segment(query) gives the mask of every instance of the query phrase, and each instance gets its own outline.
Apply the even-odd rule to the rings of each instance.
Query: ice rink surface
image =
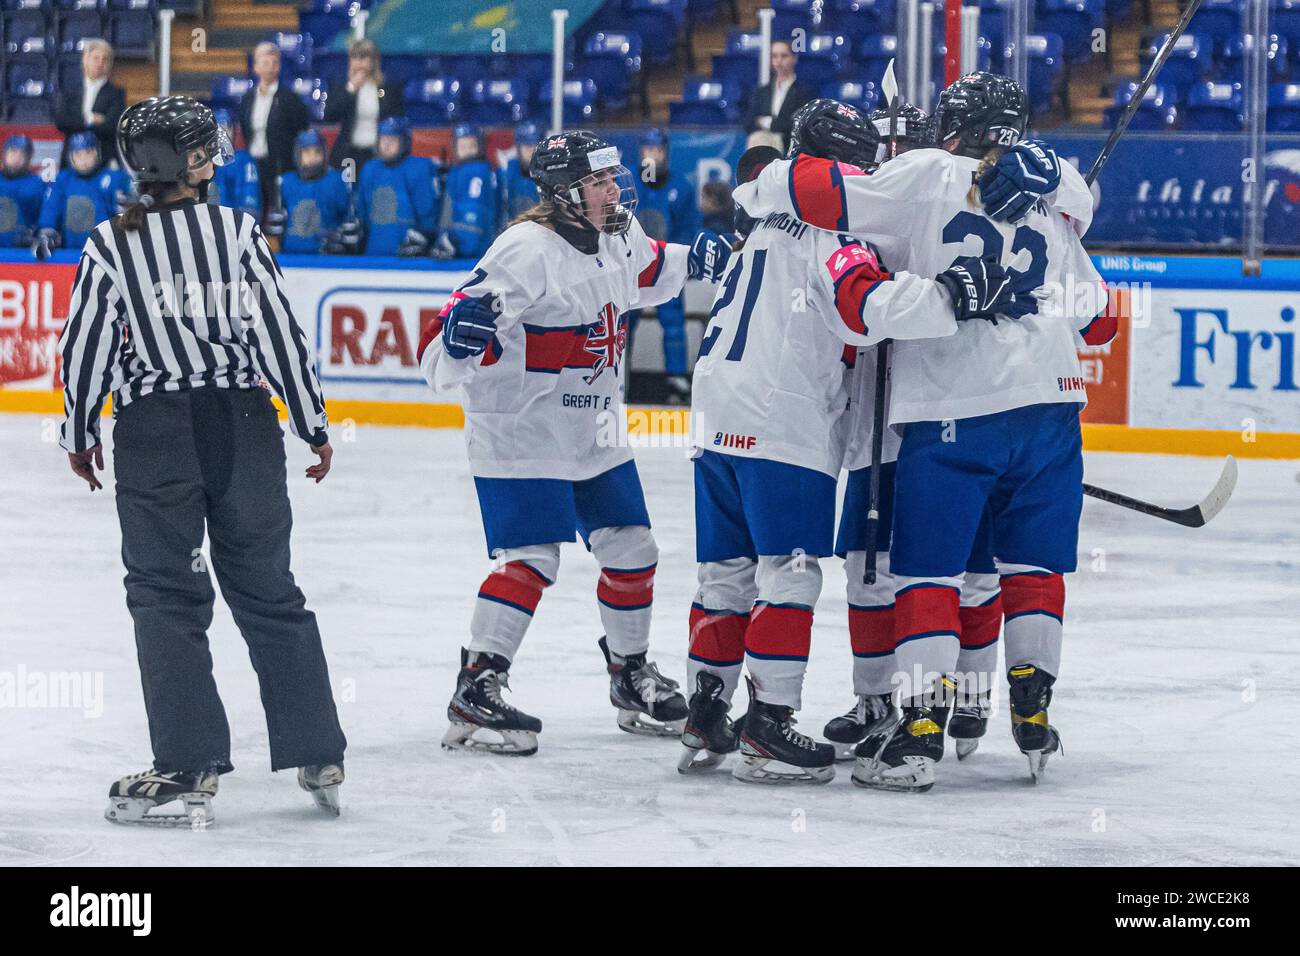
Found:
[[[0,679],[38,681],[66,671],[91,675],[76,706],[52,706],[24,687],[0,712],[0,865],[604,864],[608,865],[1067,864],[1199,865],[1278,864],[1300,862],[1300,771],[1300,489],[1295,462],[1243,460],[1236,496],[1206,529],[1188,530],[1093,501],[1085,504],[1078,573],[1068,578],[1065,659],[1051,713],[1066,746],[1040,785],[1031,787],[1001,706],[978,753],[960,766],[950,745],[935,788],[925,796],[868,792],[850,785],[848,764],[823,788],[742,785],[725,773],[687,778],[676,773],[677,741],[629,736],[616,728],[600,651],[594,563],[578,544],[566,547],[558,583],[547,592],[512,674],[513,702],[546,722],[537,756],[520,759],[444,753],[438,745],[477,586],[489,567],[459,432],[362,427],[350,437],[335,429],[335,471],[318,487],[300,475],[311,459],[301,442],[289,442],[295,573],[320,621],[349,748],[341,819],[320,816],[289,773],[270,774],[258,688],[241,639],[220,600],[211,634],[218,681],[231,720],[236,771],[222,778],[214,828],[201,832],[116,827],[101,818],[110,781],[151,763],[131,626],[124,602],[113,490],[91,495],[69,470],[46,418],[0,415]],[[694,591],[691,470],[681,449],[642,449],[637,455],[661,552],[651,656],[670,677],[684,678],[687,610]],[[831,559],[817,613],[801,729],[813,733],[852,703],[843,567]],[[1179,506],[1199,499],[1217,478],[1219,462],[1203,458],[1089,453],[1086,471],[1091,482]]]

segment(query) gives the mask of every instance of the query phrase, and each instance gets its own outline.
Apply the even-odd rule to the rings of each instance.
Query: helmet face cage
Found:
[[[234,148],[229,136],[224,128],[217,126],[216,131],[199,147],[205,152],[203,160],[188,163],[188,169],[192,171],[200,167],[209,160],[217,167],[228,165],[234,158]]]
[[[573,182],[567,189],[557,190],[554,197],[557,204],[567,207],[577,217],[586,221],[596,230],[612,236],[624,235],[629,229],[638,204],[638,198],[633,175],[627,167],[620,164],[595,171]],[[617,196],[612,196],[603,202],[595,220],[588,212],[587,192],[592,189],[604,187],[611,182],[617,186]]]

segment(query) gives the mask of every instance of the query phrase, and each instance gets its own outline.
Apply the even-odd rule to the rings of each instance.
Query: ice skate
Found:
[[[745,782],[771,784],[825,784],[834,778],[835,748],[829,744],[817,742],[795,730],[792,708],[757,701],[752,681],[748,680],[750,704],[739,739],[741,760],[731,773],[735,778]]]
[[[723,679],[712,673],[702,671],[697,675],[696,689],[689,702],[689,710],[682,736],[684,751],[678,762],[678,771],[684,774],[715,767],[722,763],[726,755],[735,751],[738,746],[736,725],[726,716],[730,706],[720,698],[724,688]]]
[[[161,773],[147,771],[124,777],[111,785],[105,818],[113,823],[203,829],[215,822],[211,800],[218,790],[218,774],[210,771]],[[160,809],[172,804],[177,805],[166,813]]]
[[[318,808],[335,816],[340,816],[341,808],[338,791],[341,784],[344,780],[344,769],[342,764],[300,766],[297,777],[299,786],[310,794]]]
[[[513,707],[502,698],[501,689],[508,688],[507,675],[510,662],[501,656],[462,649],[460,670],[456,690],[447,710],[450,726],[442,741],[443,749],[524,756],[535,754],[538,748],[537,737],[543,727],[541,721]]]
[[[678,683],[663,676],[654,663],[646,661],[644,653],[630,656],[615,662],[608,647],[607,638],[602,637],[598,643],[605,657],[610,678],[610,701],[618,710],[617,724],[622,730],[639,735],[681,737],[689,713],[686,699],[677,691]]]
[[[1044,773],[1049,757],[1062,749],[1059,733],[1048,722],[1048,708],[1052,696],[1051,689],[1056,677],[1028,663],[1011,667],[1008,672],[1010,688],[1010,706],[1013,738],[1021,751],[1028,759],[1030,776],[1036,784]]]
[[[978,748],[980,739],[984,736],[991,711],[991,693],[986,691],[974,696],[960,698],[955,702],[952,715],[947,727],[947,734],[954,739],[956,751],[959,761],[973,754]]]
[[[823,732],[824,737],[835,747],[837,761],[854,760],[856,746],[869,736],[877,734],[891,726],[898,714],[892,703],[892,694],[858,695],[857,703],[846,713],[829,721]]]
[[[944,745],[943,730],[935,719],[935,709],[917,700],[904,703],[898,718],[886,734],[867,738],[856,750],[856,763],[852,776],[853,783],[864,788],[906,792],[927,792],[935,783],[934,765],[942,758]]]

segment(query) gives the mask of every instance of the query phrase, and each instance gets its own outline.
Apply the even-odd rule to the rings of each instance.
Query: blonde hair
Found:
[[[987,171],[994,166],[1005,152],[1005,147],[995,146],[985,154],[974,174],[972,184],[967,194],[968,201],[976,210],[981,208],[978,191],[978,182]]]
[[[264,41],[257,44],[253,51],[253,56],[255,60],[261,54],[269,52],[274,54],[277,58],[281,58],[281,51],[278,45],[271,41]]]
[[[83,69],[87,56],[95,50],[100,50],[104,52],[106,56],[107,69],[111,71],[114,60],[114,53],[112,45],[106,40],[97,38],[85,41],[83,45],[82,56]]]
[[[535,222],[549,224],[555,212],[554,203],[549,200],[543,200],[516,216],[508,225],[512,226],[526,222]]]
[[[368,59],[371,64],[372,78],[377,86],[383,86],[383,76],[380,63],[380,55],[378,47],[372,40],[363,38],[353,41],[349,46],[348,51],[349,59]]]

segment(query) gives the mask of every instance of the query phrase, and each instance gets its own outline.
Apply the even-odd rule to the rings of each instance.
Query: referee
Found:
[[[206,632],[212,618],[214,593],[201,553],[206,527],[215,576],[251,654],[267,719],[272,770],[297,767],[299,782],[323,809],[337,813],[346,742],[337,717],[317,623],[290,571],[291,510],[287,492],[284,438],[269,394],[274,390],[288,409],[290,426],[320,460],[305,472],[318,483],[329,473],[332,455],[323,400],[310,348],[284,294],[284,278],[252,216],[204,202],[215,167],[231,159],[231,145],[207,107],[188,97],[170,96],[142,101],[122,114],[117,134],[122,159],[138,182],[139,202],[94,229],[82,252],[60,347],[66,416],[60,437],[74,472],[94,490],[103,487],[94,471],[104,467],[99,422],[104,397],[113,392],[115,477],[128,607],[133,618],[154,762],[151,770],[113,783],[107,817],[117,822],[209,822],[219,774],[231,771],[229,725],[213,679]],[[150,812],[179,798],[186,809],[184,817]]]

